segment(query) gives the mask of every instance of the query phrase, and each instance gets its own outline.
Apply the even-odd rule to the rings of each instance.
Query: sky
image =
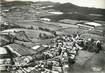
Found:
[[[105,0],[4,0],[7,1],[35,1],[33,2],[40,1],[48,1],[57,2],[64,3],[68,2],[79,6],[89,7],[100,8],[105,9]]]

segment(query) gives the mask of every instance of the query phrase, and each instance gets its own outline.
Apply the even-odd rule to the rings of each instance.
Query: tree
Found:
[[[34,29],[33,25],[32,27],[31,25],[30,29]]]

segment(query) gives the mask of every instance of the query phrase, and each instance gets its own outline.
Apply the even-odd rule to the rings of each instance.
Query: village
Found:
[[[35,46],[27,48],[27,51],[25,47],[24,46],[24,50],[22,47],[17,46],[17,50],[16,52],[16,47],[12,47],[12,43],[11,45],[6,45],[2,47],[0,47],[1,50],[4,50],[2,51],[1,52],[1,57],[3,53],[8,55],[3,57],[2,56],[2,60],[4,57],[7,61],[8,62],[7,65],[8,68],[4,68],[4,70],[10,71],[12,73],[33,73],[39,72],[44,73],[42,72],[47,73],[64,73],[68,71],[69,71],[70,66],[72,69],[73,64],[75,64],[77,59],[77,57],[79,53],[79,51],[85,51],[92,52],[97,54],[101,51],[103,50],[102,43],[100,40],[96,40],[92,38],[88,38],[87,40],[80,37],[81,36],[77,33],[78,34],[64,35],[52,35],[54,36],[49,38],[51,38],[50,43],[46,44],[38,44]],[[4,31],[1,33],[7,34],[11,37],[10,42],[13,43],[17,43],[14,41],[18,38],[12,36],[16,34],[16,33],[22,31],[20,30],[15,31],[15,29],[13,30],[8,31]],[[45,38],[45,37],[40,35],[39,34],[40,38]],[[21,45],[25,46],[24,44]],[[16,45],[17,44],[13,45],[16,46]],[[19,51],[20,49],[21,51],[21,52]],[[29,52],[32,51],[34,52]],[[11,59],[8,59],[9,58]],[[4,65],[5,67],[5,64]]]

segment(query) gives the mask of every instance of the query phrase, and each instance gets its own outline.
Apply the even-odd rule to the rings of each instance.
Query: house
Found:
[[[50,12],[48,13],[59,15],[63,14],[63,12],[53,11],[54,12]]]
[[[48,18],[41,18],[41,21],[45,21],[50,22],[52,20]]]
[[[33,46],[32,49],[36,50],[41,46],[39,45],[35,45],[37,46]]]
[[[37,45],[30,48],[34,50],[37,52],[42,52],[44,50],[48,49],[49,46],[47,45]]]

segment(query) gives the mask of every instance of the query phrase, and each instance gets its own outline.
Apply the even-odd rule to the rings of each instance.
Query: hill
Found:
[[[76,19],[81,20],[89,20],[87,21],[93,20],[91,21],[98,20],[105,21],[105,9],[101,9],[93,8],[83,7],[77,6],[73,4],[69,3],[63,3],[65,4],[60,4],[54,5],[54,6],[49,8],[45,8],[46,10],[49,9],[53,9],[57,11],[63,12],[64,14],[63,15],[59,15],[55,17],[54,18],[54,19],[63,17],[65,18],[66,16],[66,19],[74,19],[78,20]],[[52,15],[51,17],[53,17]],[[56,19],[58,20],[60,19]]]
[[[92,8],[84,7],[77,6],[73,4],[69,3],[65,3],[63,4],[58,4],[53,7],[52,8],[56,10],[58,10],[65,13],[73,12],[74,14],[76,12],[82,14],[100,14],[105,16],[105,9]]]

